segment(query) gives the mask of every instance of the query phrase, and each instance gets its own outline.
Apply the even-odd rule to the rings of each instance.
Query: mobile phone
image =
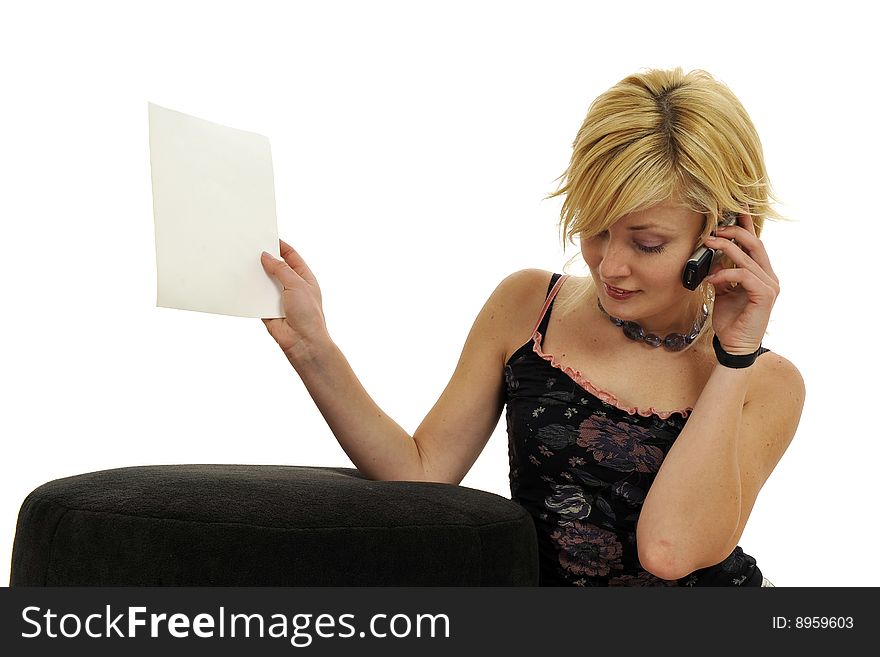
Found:
[[[682,282],[685,288],[692,290],[697,288],[723,254],[720,250],[709,248],[705,246],[700,246],[687,261],[682,274]],[[723,213],[719,226],[728,226],[737,224],[737,212],[728,211]]]

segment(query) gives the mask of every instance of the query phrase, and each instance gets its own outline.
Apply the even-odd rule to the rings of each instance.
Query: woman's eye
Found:
[[[646,245],[636,242],[636,247],[641,251],[647,253],[659,253],[663,251],[664,245],[662,244],[651,246]]]
[[[662,253],[664,248],[666,248],[666,244],[659,244],[656,246],[649,246],[645,244],[640,244],[637,242],[632,242],[638,250],[647,253]],[[601,233],[597,233],[589,239],[605,239],[608,235],[608,231],[604,229]]]

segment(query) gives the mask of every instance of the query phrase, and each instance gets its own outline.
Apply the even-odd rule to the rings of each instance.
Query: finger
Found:
[[[709,235],[714,236],[723,236],[729,239],[734,239],[739,236],[751,235],[757,239],[754,223],[750,214],[746,213],[735,214],[736,220],[733,225],[717,226],[716,230]]]
[[[766,249],[762,241],[753,232],[742,226],[731,226],[729,227],[723,227],[718,229],[718,237],[736,240],[736,242],[760,267],[778,281],[769,259]]]
[[[313,285],[317,283],[316,278],[300,254],[290,245],[279,239],[281,256],[288,265],[307,282]]]
[[[302,279],[285,261],[276,258],[264,251],[261,255],[261,261],[265,270],[272,276],[278,279],[281,283],[284,289],[291,289],[301,283]]]
[[[766,301],[773,303],[778,295],[778,289],[773,286],[766,281],[762,280],[751,271],[741,269],[724,269],[715,274],[708,276],[706,280],[714,286],[717,296],[734,291],[730,288],[741,288],[746,290],[750,300],[757,302]]]
[[[743,213],[738,215],[737,225],[742,227],[748,231],[757,238],[757,233],[752,216],[748,213]]]
[[[705,244],[713,249],[720,250],[735,265],[740,268],[750,271],[763,280],[768,284],[779,283],[771,269],[768,272],[748,254],[744,252],[740,245],[731,241],[730,239],[714,237],[706,237]]]
[[[261,320],[268,329],[275,324],[279,322],[283,321],[283,318],[261,318]]]

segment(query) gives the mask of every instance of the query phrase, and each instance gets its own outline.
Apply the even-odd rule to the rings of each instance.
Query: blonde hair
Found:
[[[769,185],[760,139],[745,109],[728,87],[701,69],[685,73],[679,67],[672,70],[650,69],[629,76],[595,99],[575,138],[570,164],[562,176],[558,189],[547,197],[565,196],[560,215],[560,230],[563,247],[577,235],[584,239],[601,233],[625,215],[673,199],[706,217],[699,243],[715,228],[723,212],[750,213],[759,237],[765,218],[785,219],[770,206],[776,200]],[[580,303],[595,286],[590,279],[561,301],[564,310]],[[705,304],[712,306],[711,287],[704,283],[700,289]],[[578,257],[578,253],[566,263],[566,269]]]

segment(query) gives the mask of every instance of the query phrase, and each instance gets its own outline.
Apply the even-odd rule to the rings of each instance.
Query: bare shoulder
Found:
[[[493,303],[502,316],[509,333],[507,337],[507,349],[504,357],[505,363],[510,354],[529,339],[531,330],[543,306],[552,273],[541,269],[531,268],[516,271],[504,278],[492,294]]]
[[[552,273],[539,269],[523,269],[510,274],[501,281],[492,294],[493,301],[497,308],[503,312],[506,319],[515,321],[519,318],[532,317],[539,313],[544,301]]]
[[[803,397],[805,386],[803,378],[797,367],[788,359],[772,351],[768,351],[758,357],[754,365],[755,369],[750,386],[750,391],[760,392],[765,395],[771,394],[774,389],[780,394],[795,395]]]
[[[800,419],[806,393],[804,380],[798,368],[788,359],[772,351],[769,351],[760,355],[752,367],[754,367],[745,403],[761,408],[763,414],[775,416],[776,421],[789,427],[796,427]]]
[[[519,270],[510,274],[502,280],[498,287],[499,291],[503,290],[505,293],[522,296],[534,292],[537,286],[543,286],[545,291],[553,273],[545,270],[533,268]]]

